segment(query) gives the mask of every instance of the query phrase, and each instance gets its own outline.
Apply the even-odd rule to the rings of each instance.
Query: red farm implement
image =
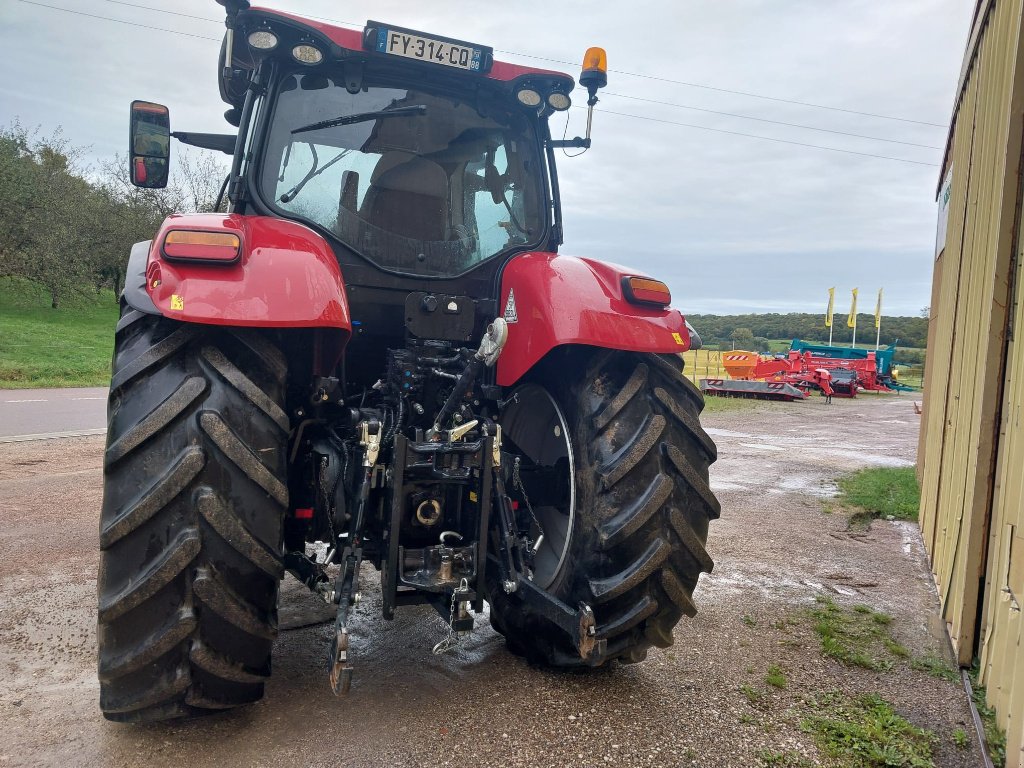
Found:
[[[891,391],[879,381],[874,353],[869,351],[863,359],[844,359],[813,354],[810,350],[801,351],[791,350],[786,357],[762,357],[752,352],[736,350],[722,355],[722,362],[731,379],[702,380],[701,385],[706,394],[746,397],[765,399],[798,399],[794,397],[780,397],[776,384],[785,384],[806,394],[810,389],[816,389],[827,395],[854,398],[859,389],[874,391]]]

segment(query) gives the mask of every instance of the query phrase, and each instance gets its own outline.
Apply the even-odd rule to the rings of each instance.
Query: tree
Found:
[[[754,333],[750,328],[744,327],[736,327],[733,331],[729,338],[734,342],[734,348],[748,349],[754,346]]]
[[[78,151],[71,147],[58,131],[47,138],[41,138],[16,123],[0,132],[0,149],[4,157],[0,161],[0,229],[11,232],[0,245],[0,274],[24,277],[44,285],[50,293],[52,307],[57,308],[61,300],[84,285],[91,284],[89,254],[98,234],[94,225],[98,200],[92,187],[81,177],[77,165]]]
[[[219,154],[209,150],[196,152],[185,148],[179,153],[175,166],[172,170],[177,184],[181,190],[185,207],[193,212],[213,212],[218,210],[217,204],[220,191],[230,169]]]
[[[54,309],[70,294],[90,288],[112,287],[118,296],[132,244],[151,238],[165,216],[177,211],[213,211],[227,166],[209,151],[199,155],[182,152],[171,184],[163,190],[138,189],[129,182],[126,159],[121,158],[102,164],[96,173],[80,166],[81,151],[71,145],[58,130],[46,138],[16,122],[0,130],[0,277],[21,277],[46,286]]]

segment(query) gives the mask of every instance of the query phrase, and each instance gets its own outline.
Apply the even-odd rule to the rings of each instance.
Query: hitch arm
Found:
[[[567,604],[534,584],[531,580],[519,576],[514,599],[520,600],[534,611],[554,624],[568,636],[584,661],[601,658],[606,650],[607,640],[596,637],[596,620],[592,609],[582,602],[576,611]],[[500,568],[500,564],[493,555],[489,555],[495,566]]]

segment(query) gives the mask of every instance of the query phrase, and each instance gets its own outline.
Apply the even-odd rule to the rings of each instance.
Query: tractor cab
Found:
[[[553,113],[570,109],[574,80],[566,74],[496,62],[490,47],[370,21],[360,33],[228,0],[228,33],[222,46],[220,92],[230,107],[224,117],[239,129],[237,136],[170,132],[165,110],[161,126],[181,142],[230,151],[236,158],[226,193],[233,211],[260,213],[304,222],[337,246],[342,261],[369,264],[399,277],[456,278],[499,256],[530,250],[555,251],[561,240],[560,212],[553,148],[590,146],[588,118],[588,137],[552,141],[546,122]],[[140,187],[166,184],[166,173],[145,173],[144,165],[167,148],[152,136],[161,123],[152,114],[160,106],[138,101],[133,106],[133,172]],[[589,86],[591,109],[607,77],[604,51],[590,48],[581,80]]]
[[[133,175],[141,187],[167,184],[167,142],[152,137],[160,128],[184,143],[231,152],[235,158],[224,191],[230,212],[289,220],[314,230],[327,244],[342,269],[355,328],[347,345],[348,359],[360,361],[352,370],[375,370],[384,365],[383,350],[399,343],[406,334],[444,336],[435,326],[447,326],[451,340],[477,339],[499,311],[500,271],[513,256],[533,252],[555,253],[563,237],[554,150],[561,147],[589,148],[590,118],[585,138],[553,140],[547,118],[570,107],[574,80],[565,74],[495,61],[491,47],[369,20],[362,31],[346,29],[231,0],[226,0],[228,29],[220,56],[220,95],[230,106],[225,115],[238,134],[171,133],[166,108],[146,102],[133,103]],[[587,86],[591,111],[606,80],[606,56],[601,48],[588,49],[580,82]],[[406,308],[412,294],[424,306]],[[440,299],[446,297],[440,313],[432,309]]]

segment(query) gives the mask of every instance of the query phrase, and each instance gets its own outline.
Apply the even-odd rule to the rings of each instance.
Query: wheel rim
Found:
[[[501,419],[504,449],[511,463],[518,456],[521,460],[521,476],[526,495],[511,480],[511,468],[507,469],[510,479],[507,490],[514,498],[529,499],[537,523],[531,524],[531,538],[543,531],[544,537],[534,557],[534,568],[531,578],[540,588],[547,588],[554,582],[564,563],[569,549],[575,514],[575,491],[574,458],[567,421],[560,407],[547,390],[534,383],[517,388]],[[536,478],[541,479],[548,493],[544,495],[530,493],[530,487],[541,488]]]

